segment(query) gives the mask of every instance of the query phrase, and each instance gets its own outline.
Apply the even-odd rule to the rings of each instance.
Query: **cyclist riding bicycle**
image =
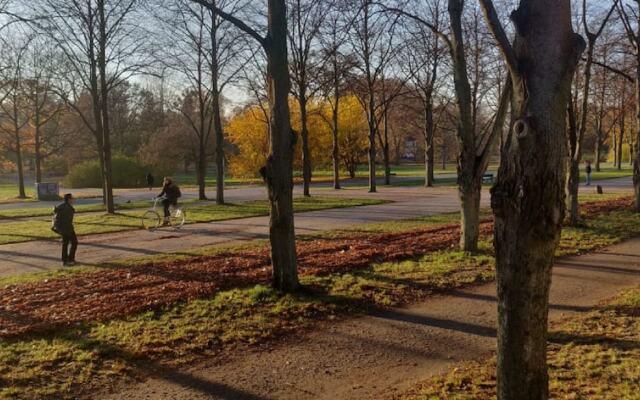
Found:
[[[157,197],[165,197],[162,201],[163,206],[164,210],[164,219],[163,226],[169,225],[170,220],[170,207],[172,206],[177,207],[178,203],[178,198],[182,197],[180,189],[173,181],[170,177],[165,177],[163,181],[163,187],[162,191]]]

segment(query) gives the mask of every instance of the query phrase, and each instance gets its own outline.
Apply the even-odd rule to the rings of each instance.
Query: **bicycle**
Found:
[[[164,219],[157,210],[159,201],[164,199],[160,197],[153,198],[153,206],[142,215],[142,226],[147,230],[154,230],[160,227]],[[178,229],[182,227],[186,220],[186,213],[182,208],[171,205],[170,207],[169,226]]]

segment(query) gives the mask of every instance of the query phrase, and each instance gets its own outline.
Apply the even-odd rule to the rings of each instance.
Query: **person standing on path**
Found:
[[[591,175],[592,171],[591,162],[587,160],[586,163],[585,171],[586,173],[586,186],[590,186],[591,182]]]
[[[146,181],[150,192],[153,188],[154,182],[154,177],[150,171],[146,176]]]
[[[54,208],[54,218],[52,230],[62,236],[62,262],[63,266],[71,266],[75,265],[75,256],[78,244],[77,236],[74,229],[73,222],[75,211],[72,205],[75,200],[71,193],[69,193],[64,195],[64,202]],[[71,245],[69,250],[69,244]]]

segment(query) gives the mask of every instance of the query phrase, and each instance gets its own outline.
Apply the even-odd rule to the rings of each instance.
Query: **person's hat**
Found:
[[[73,198],[73,195],[70,193],[68,193],[64,195],[64,200],[67,201],[68,201],[68,200]]]

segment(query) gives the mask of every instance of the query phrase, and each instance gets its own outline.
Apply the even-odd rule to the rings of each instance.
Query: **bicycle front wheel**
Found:
[[[175,228],[179,228],[183,226],[186,220],[186,215],[183,209],[179,208],[175,208],[171,210],[170,215],[170,222],[171,226]]]
[[[160,216],[157,212],[150,210],[148,210],[143,214],[142,219],[142,225],[144,229],[151,230],[157,229],[160,225],[161,221],[161,217]]]

